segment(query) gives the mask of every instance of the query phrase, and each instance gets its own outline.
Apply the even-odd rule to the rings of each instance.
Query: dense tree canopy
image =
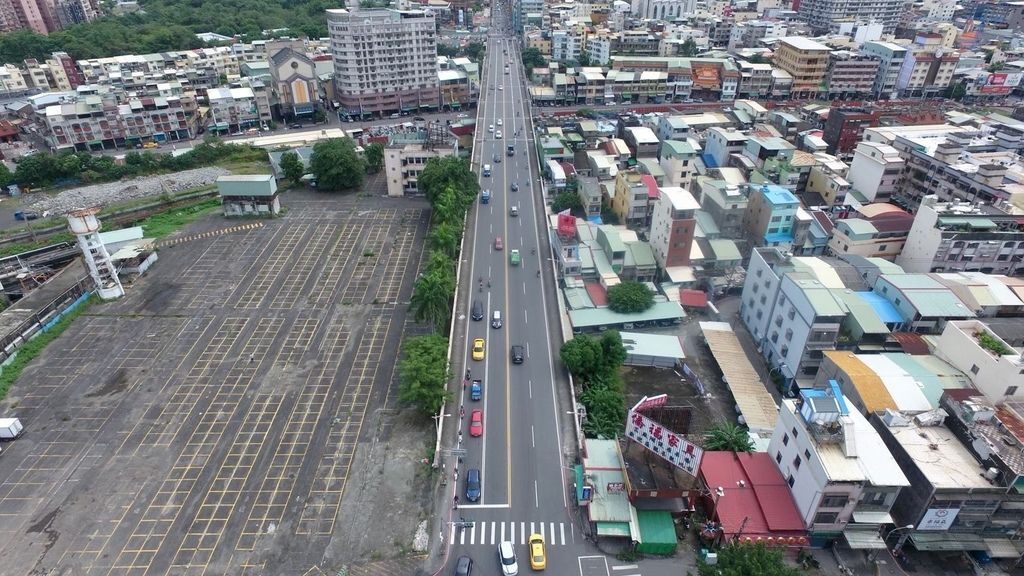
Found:
[[[77,60],[133,53],[146,53],[197,48],[204,45],[194,33],[212,32],[228,36],[239,36],[244,42],[264,38],[262,31],[284,29],[276,35],[322,37],[326,35],[325,9],[342,7],[345,3],[336,0],[148,0],[143,3],[144,13],[105,17],[93,22],[79,25],[45,36],[22,30],[0,36],[0,62],[18,63],[27,58],[46,58],[54,51],[64,50]]]
[[[436,335],[408,337],[402,345],[402,356],[399,366],[400,381],[399,396],[401,401],[413,405],[426,415],[433,415],[438,411],[448,396],[447,383],[451,375],[448,365],[447,354],[448,342],[446,338]]]
[[[705,435],[704,448],[708,450],[742,452],[752,452],[754,447],[746,429],[730,422],[723,422],[710,427]]]
[[[356,151],[355,142],[350,138],[336,138],[318,142],[314,147],[310,159],[310,168],[316,179],[318,189],[329,191],[348,190],[362,185],[366,171],[366,161]]]
[[[802,572],[785,564],[783,551],[778,548],[769,547],[760,542],[755,544],[751,543],[736,543],[725,546],[718,551],[718,561],[716,565],[710,565],[700,562],[698,568],[700,576],[799,576]]]
[[[608,289],[607,292],[609,307],[613,311],[621,313],[640,313],[654,305],[653,294],[645,284],[633,281],[625,281]]]

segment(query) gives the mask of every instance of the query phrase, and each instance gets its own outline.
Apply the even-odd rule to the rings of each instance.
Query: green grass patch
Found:
[[[143,229],[145,238],[158,239],[176,232],[181,228],[206,215],[220,209],[221,203],[219,198],[213,198],[187,207],[173,209],[147,218],[138,223]]]
[[[75,239],[73,235],[66,232],[48,236],[39,240],[0,246],[0,257],[5,257],[63,242],[74,241]]]
[[[0,400],[4,399],[13,385],[18,379],[24,370],[33,360],[39,356],[48,344],[60,336],[75,319],[92,305],[97,300],[94,294],[75,309],[63,317],[52,328],[30,340],[17,349],[15,358],[2,368],[0,372]]]

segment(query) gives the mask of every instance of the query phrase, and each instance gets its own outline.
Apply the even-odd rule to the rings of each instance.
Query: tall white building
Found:
[[[884,99],[892,99],[898,97],[897,81],[899,73],[908,52],[905,47],[888,42],[870,41],[863,44],[861,48],[862,53],[878,56],[880,63],[873,85],[873,93],[876,97]]]
[[[889,145],[873,142],[859,142],[854,152],[854,157],[847,177],[853,190],[868,203],[873,202],[887,202],[898,188],[902,180],[902,173],[905,166],[905,162],[897,150]]]
[[[351,11],[344,9],[329,9],[326,14],[334,64],[336,100],[353,114],[364,114],[378,112],[414,111],[423,108],[436,108],[439,104],[439,89],[437,69],[437,41],[434,15],[418,10],[404,11],[381,9]]]
[[[551,34],[551,52],[552,60],[562,62],[578,60],[581,52],[583,37],[572,30],[554,30]]]
[[[881,23],[884,27],[885,33],[893,33],[898,24],[904,4],[903,0],[804,0],[799,3],[798,15],[809,24],[815,33],[823,33],[828,32],[833,23],[843,20],[852,20],[866,23],[871,22]]]
[[[636,18],[670,21],[692,14],[696,11],[696,0],[632,0],[631,12]]]

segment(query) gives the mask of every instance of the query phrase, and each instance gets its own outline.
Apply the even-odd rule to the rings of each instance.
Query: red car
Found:
[[[504,250],[503,249],[503,241],[501,236],[496,236],[494,242],[494,249],[498,251]]]
[[[473,437],[480,437],[483,433],[483,424],[482,420],[483,414],[481,409],[474,409],[471,414],[471,420],[469,428],[470,435]]]

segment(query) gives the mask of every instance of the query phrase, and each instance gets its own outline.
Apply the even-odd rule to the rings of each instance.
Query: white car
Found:
[[[495,129],[493,124],[492,124],[488,126],[488,131],[490,132],[494,132]]]
[[[511,542],[504,541],[498,544],[498,557],[503,576],[518,576],[518,566],[514,548]]]
[[[503,120],[501,119],[497,119],[496,124],[498,127],[503,126]]]
[[[500,130],[498,130],[495,134],[496,139],[502,139],[502,131]]]
[[[498,90],[503,90],[503,85],[499,85],[498,88]]]

